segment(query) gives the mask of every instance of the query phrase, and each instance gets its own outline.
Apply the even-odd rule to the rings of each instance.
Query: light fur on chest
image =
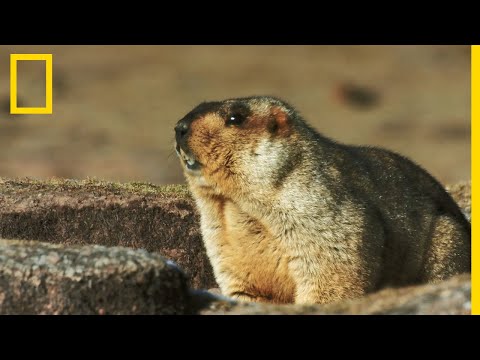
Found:
[[[201,226],[202,234],[207,253],[211,261],[217,281],[224,294],[229,295],[241,292],[261,296],[264,301],[273,300],[277,302],[293,302],[295,287],[289,273],[289,258],[288,253],[279,239],[274,236],[258,221],[239,209],[232,201],[221,197],[207,199],[196,199],[201,215]]]

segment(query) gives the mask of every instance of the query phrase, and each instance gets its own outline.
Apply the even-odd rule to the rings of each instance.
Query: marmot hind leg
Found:
[[[421,282],[437,282],[458,274],[471,272],[471,236],[468,228],[467,228],[456,219],[449,215],[440,215],[435,222],[432,230],[430,244],[426,252],[423,270],[420,279]]]

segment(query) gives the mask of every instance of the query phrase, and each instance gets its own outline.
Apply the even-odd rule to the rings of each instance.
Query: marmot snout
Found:
[[[452,199],[434,178],[413,162],[395,153],[379,148],[351,146],[337,143],[320,134],[307,124],[296,110],[280,99],[269,97],[252,97],[202,103],[180,120],[175,127],[177,152],[182,162],[186,178],[200,211],[202,236],[218,283],[224,294],[244,300],[283,303],[323,303],[360,296],[387,286],[397,286],[440,280],[461,272],[470,272],[470,225]]]

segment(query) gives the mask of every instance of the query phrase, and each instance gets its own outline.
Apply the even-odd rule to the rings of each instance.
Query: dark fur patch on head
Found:
[[[272,134],[274,134],[276,133],[278,129],[278,125],[275,119],[270,119],[272,120],[268,121],[267,127],[267,131]]]
[[[200,104],[191,111],[181,119],[189,125],[195,120],[208,114],[211,113],[218,112],[222,105],[222,102],[216,101],[212,101],[214,102],[204,102]]]
[[[292,122],[288,113],[283,109],[277,105],[270,110],[270,114],[267,120],[266,129],[272,137],[277,135],[284,136],[291,134],[292,130],[291,128]]]
[[[235,120],[230,123],[237,125],[241,125],[251,114],[251,111],[248,105],[240,101],[238,101],[225,108],[221,109],[220,114],[225,120],[227,126],[230,122],[230,120]]]

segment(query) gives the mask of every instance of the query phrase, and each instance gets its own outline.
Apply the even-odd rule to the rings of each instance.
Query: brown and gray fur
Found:
[[[201,229],[204,241],[218,284],[224,294],[241,300],[283,303],[327,303],[346,298],[358,297],[385,287],[438,281],[459,273],[470,272],[471,253],[470,224],[452,199],[438,182],[424,170],[405,157],[384,149],[340,144],[320,134],[307,124],[296,110],[283,101],[272,97],[251,97],[202,103],[176,124],[176,150],[181,158],[186,178],[201,215]]]

